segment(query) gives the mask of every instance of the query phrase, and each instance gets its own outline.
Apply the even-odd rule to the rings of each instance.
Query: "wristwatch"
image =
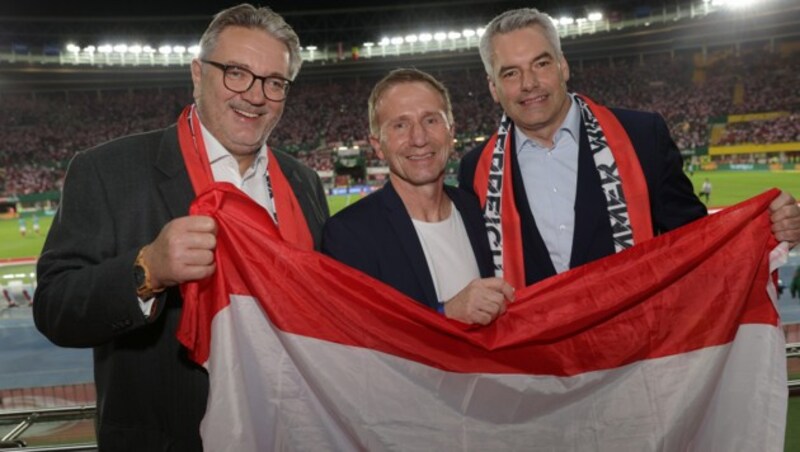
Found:
[[[148,300],[165,289],[163,288],[156,290],[152,287],[149,270],[146,265],[143,258],[146,246],[141,248],[134,263],[133,272],[135,284],[137,288],[137,296],[142,300]]]

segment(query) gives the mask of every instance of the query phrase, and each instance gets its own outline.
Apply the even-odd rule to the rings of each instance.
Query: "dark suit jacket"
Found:
[[[425,305],[437,309],[439,302],[424,253],[411,219],[401,199],[389,181],[383,188],[341,211],[328,220],[324,229],[322,243],[322,252],[383,282]],[[493,276],[493,266],[484,222],[478,201],[474,196],[453,187],[445,186],[445,191],[462,216],[482,278]]]
[[[69,166],[59,209],[38,263],[38,285],[35,296],[34,317],[38,329],[57,345],[72,347],[94,347],[95,376],[98,414],[97,426],[100,451],[202,451],[199,428],[207,400],[208,378],[203,368],[189,361],[175,335],[183,302],[176,286],[159,295],[156,310],[146,319],[139,306],[133,274],[133,264],[139,248],[155,239],[164,225],[172,219],[186,215],[194,194],[178,145],[176,127],[118,139],[76,155]],[[294,190],[317,244],[328,212],[323,189],[316,174],[284,153],[275,152],[276,159]]]
[[[666,232],[706,215],[706,208],[695,196],[691,183],[682,170],[682,158],[662,117],[658,114],[619,109],[611,109],[628,134],[638,157],[648,187],[652,221],[655,234]],[[590,148],[585,126],[581,124],[576,200],[575,205],[575,227],[570,269],[615,253],[606,201]],[[530,285],[556,273],[547,249],[536,225],[528,202],[518,163],[512,133],[511,154],[515,202],[521,217],[526,284]],[[473,181],[478,160],[483,146],[467,153],[461,161],[459,173],[459,183],[461,188],[474,193]]]

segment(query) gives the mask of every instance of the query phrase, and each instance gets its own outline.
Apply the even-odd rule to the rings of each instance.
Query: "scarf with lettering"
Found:
[[[274,153],[267,146],[268,162],[266,173],[268,193],[274,208],[274,218],[283,239],[303,249],[313,250],[313,239],[306,220],[295,194],[277,162]],[[185,108],[178,118],[178,136],[183,157],[195,194],[199,195],[206,191],[214,182],[213,176],[202,134],[199,120],[194,104]]]
[[[626,132],[612,112],[582,95],[574,95],[574,99],[580,109],[581,115],[607,204],[616,253],[653,237],[647,185],[634,149]],[[473,188],[480,200],[484,213],[496,276],[502,277],[514,287],[525,287],[525,265],[523,256],[521,222],[514,198],[510,152],[516,152],[510,148],[514,122],[504,114],[497,132],[491,138],[481,152],[474,177]]]

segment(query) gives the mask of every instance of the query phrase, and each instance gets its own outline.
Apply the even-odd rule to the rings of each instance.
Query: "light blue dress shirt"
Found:
[[[569,269],[574,232],[575,214],[574,210],[577,185],[578,159],[581,116],[577,105],[570,94],[571,106],[563,123],[554,135],[554,146],[547,147],[528,137],[519,129],[515,127],[515,140],[517,156],[528,202],[531,208],[535,223],[544,241],[555,269],[559,274]]]

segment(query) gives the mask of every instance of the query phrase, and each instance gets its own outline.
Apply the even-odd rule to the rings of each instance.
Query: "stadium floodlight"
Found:
[[[756,5],[756,0],[716,0],[712,2],[712,6],[727,6],[733,9],[741,9],[748,8]]]
[[[364,42],[363,45],[366,50],[367,56],[368,58],[372,57],[372,49],[375,45],[375,43],[373,42]]]
[[[198,56],[200,52],[200,46],[198,45],[193,45],[188,48],[188,52],[193,55],[196,56]]]
[[[478,37],[479,37],[483,36],[485,32],[485,28],[484,27],[480,27],[476,29],[476,33]]]
[[[448,33],[448,38],[452,40],[456,40],[460,38],[461,37],[461,33],[454,31],[452,31]]]
[[[416,43],[419,39],[417,35],[413,34],[412,34],[405,37],[404,40],[407,43],[412,44]]]
[[[390,44],[390,40],[388,37],[384,37],[379,41],[378,45],[382,47],[385,47],[389,45]]]
[[[186,47],[182,45],[174,45],[172,49],[173,53],[177,55],[179,60],[180,64],[184,64],[184,55],[186,52]]]
[[[83,48],[83,52],[91,55],[91,54],[95,53],[96,49],[96,47],[92,45],[86,46],[88,47]]]
[[[574,19],[571,17],[564,16],[564,17],[559,18],[559,24],[562,25],[566,26],[571,25],[574,23]]]
[[[391,38],[390,42],[395,46],[395,55],[399,56],[400,52],[400,46],[403,42],[403,38],[398,36],[396,36]]]
[[[590,12],[588,16],[589,21],[596,22],[602,20],[603,16],[604,15],[600,12]]]
[[[306,47],[306,49],[309,53],[309,61],[314,61],[314,58],[315,52],[318,48],[314,45],[310,45]]]
[[[155,49],[149,45],[145,45],[144,47],[143,45],[142,51],[145,53],[151,54],[155,53]]]
[[[576,19],[576,22],[579,27],[586,23],[589,20],[586,18],[581,17]]]
[[[128,52],[134,55],[134,60],[136,65],[138,65],[140,61],[140,55],[142,52],[142,48],[139,44],[135,44],[128,47]]]
[[[113,47],[114,52],[116,52],[122,54],[128,51],[128,46],[125,44],[118,44]]]
[[[80,51],[80,47],[72,43],[68,43],[66,47],[66,50],[71,53],[79,53]]]
[[[438,42],[441,42],[447,39],[447,34],[443,32],[438,32],[434,34],[434,40]]]
[[[430,33],[421,33],[419,36],[419,41],[423,43],[427,43],[431,41],[433,38],[432,34]]]
[[[166,66],[169,64],[169,56],[172,52],[172,47],[168,45],[163,45],[158,48],[158,53],[162,55],[163,65]]]
[[[103,57],[105,64],[110,64],[110,54],[113,50],[111,45],[109,44],[106,44],[98,46],[97,51],[104,56]]]
[[[467,38],[471,38],[475,36],[476,34],[475,30],[471,29],[464,29],[462,32],[463,36]]]

